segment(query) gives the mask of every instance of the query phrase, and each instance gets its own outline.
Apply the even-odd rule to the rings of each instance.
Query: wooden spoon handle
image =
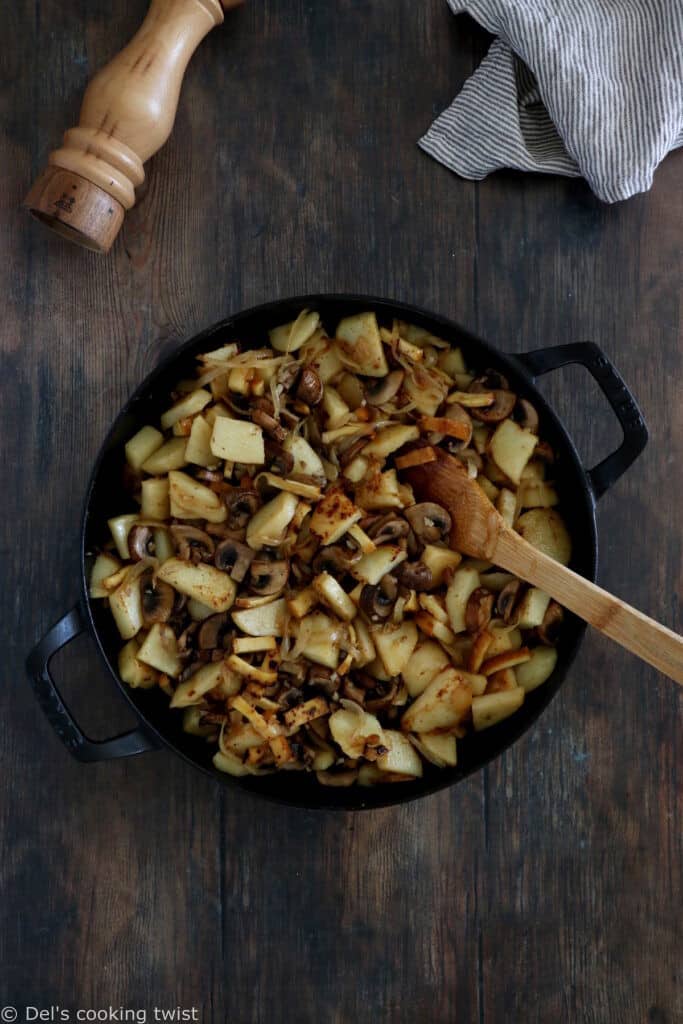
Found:
[[[683,686],[683,638],[538,550],[510,529],[500,531],[492,561],[504,569],[540,588],[564,606],[627,649]]]

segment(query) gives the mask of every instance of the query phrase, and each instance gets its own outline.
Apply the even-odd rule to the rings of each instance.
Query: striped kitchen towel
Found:
[[[668,152],[683,145],[683,0],[447,0],[454,13],[468,13],[496,37],[486,57],[448,109],[435,122],[420,142],[421,148],[461,176],[477,180],[502,167],[584,177],[598,198],[611,203],[650,189],[655,168]]]

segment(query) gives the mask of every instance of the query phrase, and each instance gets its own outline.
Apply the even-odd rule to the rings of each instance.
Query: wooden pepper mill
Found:
[[[143,163],[162,147],[172,131],[184,72],[193,53],[208,32],[223,21],[223,10],[237,5],[241,0],[152,0],[146,18],[130,43],[91,80],[85,93],[78,126],[65,132],[62,147],[50,153],[47,167],[34,184],[24,203],[31,213],[62,236],[94,251],[108,252],[122,225],[125,214],[135,203],[135,190],[144,180]]]

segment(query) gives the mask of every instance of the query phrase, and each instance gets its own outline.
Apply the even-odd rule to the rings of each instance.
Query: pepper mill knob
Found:
[[[183,76],[192,54],[208,32],[223,21],[223,10],[237,5],[241,0],[151,0],[149,11],[134,38],[90,81],[84,96],[78,126],[65,132],[62,147],[49,154],[48,165],[30,190],[24,204],[34,216],[66,238],[96,252],[108,252],[120,229],[126,212],[135,205],[135,190],[144,180],[143,164],[165,143],[173,128]]]

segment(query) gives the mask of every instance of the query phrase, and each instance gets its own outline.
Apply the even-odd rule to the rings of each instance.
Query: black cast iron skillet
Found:
[[[312,295],[275,302],[243,312],[210,328],[181,347],[176,354],[164,361],[138,388],[114,422],[95,463],[85,499],[81,544],[81,600],[44,637],[28,657],[27,667],[36,694],[50,722],[73,756],[84,762],[108,760],[167,747],[220,782],[285,803],[304,807],[357,809],[386,806],[426,795],[463,779],[502,752],[528,729],[559,689],[574,658],[586,625],[570,616],[561,641],[557,669],[545,685],[529,694],[521,710],[501,724],[458,743],[459,766],[444,771],[426,767],[422,780],[371,788],[329,788],[320,786],[314,777],[297,771],[237,779],[216,771],[211,764],[212,748],[202,740],[182,732],[180,715],[169,710],[167,697],[158,690],[131,690],[119,680],[116,669],[120,638],[108,609],[101,602],[88,599],[88,580],[93,551],[105,540],[107,518],[135,509],[121,487],[124,442],[145,423],[155,422],[168,404],[168,394],[179,379],[193,371],[195,355],[233,340],[261,346],[270,328],[294,318],[303,307],[319,311],[325,324],[333,327],[340,318],[364,310],[375,310],[380,322],[389,325],[394,317],[414,323],[462,348],[467,365],[475,369],[498,368],[509,378],[513,390],[531,401],[541,416],[541,432],[559,455],[556,474],[563,512],[573,538],[573,569],[595,582],[597,567],[596,502],[641,453],[647,441],[647,429],[636,402],[612,364],[592,342],[574,343],[508,357],[452,322],[409,305],[363,296]],[[140,720],[137,729],[105,741],[87,739],[62,701],[48,667],[53,654],[86,629],[92,634],[106,667]],[[585,470],[569,435],[533,383],[538,376],[569,363],[581,363],[597,381],[622,426],[624,437],[620,447],[591,470]]]

